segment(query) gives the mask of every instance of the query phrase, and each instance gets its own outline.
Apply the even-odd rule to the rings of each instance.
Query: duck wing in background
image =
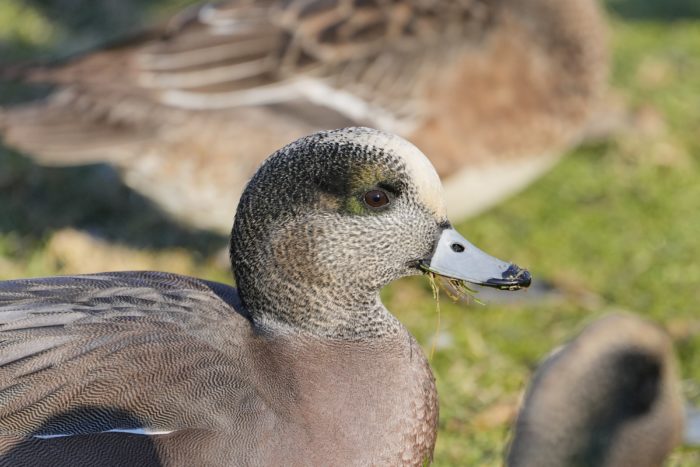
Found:
[[[227,233],[240,190],[263,158],[288,141],[317,130],[361,123],[402,134],[430,155],[445,183],[451,217],[463,218],[486,208],[522,187],[553,165],[561,153],[578,141],[605,82],[607,58],[604,22],[595,0],[559,2],[555,0],[439,2],[410,1],[387,2],[304,0],[235,1],[200,5],[184,10],[163,26],[107,48],[84,54],[57,65],[25,69],[24,79],[57,84],[57,90],[44,101],[1,110],[0,128],[5,142],[51,166],[107,162],[117,167],[127,184],[154,200],[163,210],[188,225]]]

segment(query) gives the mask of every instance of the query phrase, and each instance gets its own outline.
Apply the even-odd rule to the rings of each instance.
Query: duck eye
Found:
[[[387,205],[389,202],[389,198],[386,192],[377,189],[366,192],[364,196],[364,200],[367,205],[373,208],[378,208]]]

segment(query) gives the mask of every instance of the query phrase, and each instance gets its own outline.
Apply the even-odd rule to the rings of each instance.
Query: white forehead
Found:
[[[357,144],[377,147],[382,149],[386,152],[391,153],[401,158],[418,191],[418,195],[425,206],[432,210],[439,219],[446,219],[446,210],[442,184],[436,171],[429,159],[415,146],[406,140],[396,135],[368,128],[356,128],[350,133],[338,132],[337,135],[346,140],[350,139]]]

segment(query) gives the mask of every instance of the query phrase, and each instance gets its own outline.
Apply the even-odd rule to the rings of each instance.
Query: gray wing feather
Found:
[[[240,337],[250,330],[249,322],[241,313],[235,289],[223,285],[165,273],[135,272],[20,280],[0,282],[0,433],[16,435],[43,435],[91,433],[117,429],[146,428],[160,430],[174,430],[192,428],[219,429],[220,414],[212,414],[208,409],[223,397],[235,408],[237,398],[246,397],[246,366],[240,351]]]

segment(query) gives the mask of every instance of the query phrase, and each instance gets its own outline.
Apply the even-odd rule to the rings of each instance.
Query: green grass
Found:
[[[441,302],[441,339],[432,361],[438,383],[441,406],[440,431],[436,452],[436,465],[500,465],[514,405],[538,360],[598,315],[623,308],[648,316],[665,325],[674,335],[687,397],[700,406],[700,129],[700,21],[664,23],[629,22],[618,19],[612,23],[614,52],[612,82],[636,116],[635,130],[626,131],[607,142],[578,149],[567,156],[553,171],[521,194],[493,210],[458,226],[461,233],[488,252],[530,268],[536,278],[546,278],[570,292],[560,301],[535,304],[471,306],[451,303],[443,294]],[[101,169],[39,169],[15,153],[0,151],[0,278],[74,272],[77,263],[61,255],[56,232],[72,225],[101,235],[140,240],[156,232],[165,237],[157,244],[143,243],[137,260],[219,280],[227,280],[228,272],[210,260],[211,249],[192,240],[189,232],[180,232],[117,184],[106,194],[102,182],[74,189],[66,188]],[[429,350],[437,322],[436,310],[427,280],[412,277],[388,287],[384,294],[387,304]],[[13,45],[18,56],[28,57],[54,47],[41,30],[40,11],[15,19]],[[700,465],[700,451],[680,448],[669,465],[690,466]],[[100,268],[107,261],[86,253],[85,263]],[[162,263],[164,256],[181,258],[175,263]],[[56,28],[55,34],[69,34],[65,25]],[[152,4],[152,11],[166,8],[168,3]],[[134,219],[133,212],[147,213],[126,223],[121,219]],[[116,205],[127,197],[132,207]],[[88,197],[81,190],[91,190]]]

